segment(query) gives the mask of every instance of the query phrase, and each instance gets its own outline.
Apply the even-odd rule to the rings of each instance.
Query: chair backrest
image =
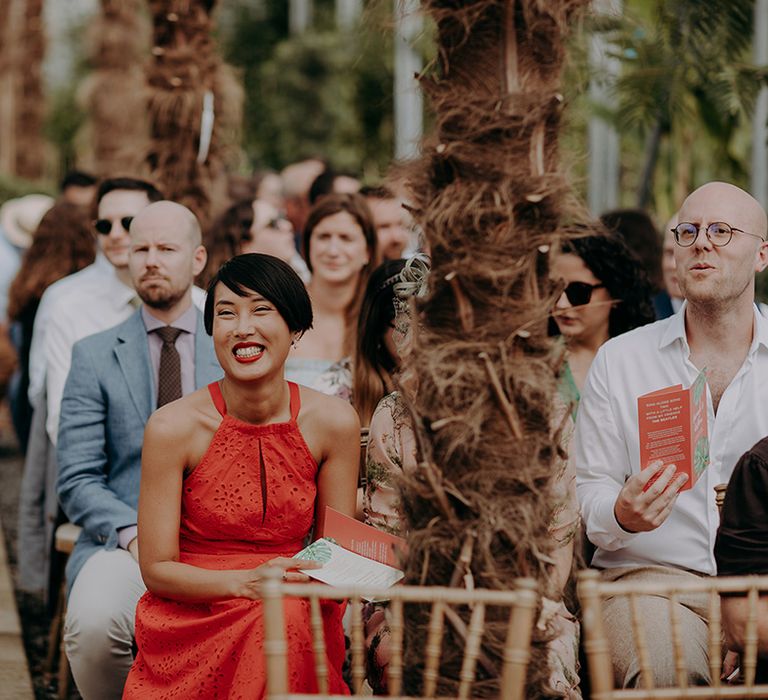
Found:
[[[333,587],[322,584],[291,584],[283,582],[281,570],[268,571],[262,586],[265,632],[265,652],[267,668],[267,700],[293,700],[332,696],[328,695],[328,675],[320,600],[349,600],[351,615],[351,697],[363,697],[365,672],[364,632],[361,612],[363,599],[389,600],[388,614],[390,631],[391,659],[387,671],[389,697],[403,697],[403,648],[405,609],[408,604],[426,604],[431,606],[430,624],[424,651],[423,695],[408,697],[435,698],[443,643],[444,623],[447,618],[457,619],[450,606],[469,606],[472,611],[470,622],[466,628],[463,660],[457,698],[470,698],[477,664],[481,655],[486,609],[492,606],[509,609],[502,668],[497,670],[501,679],[499,697],[503,700],[523,700],[530,652],[530,645],[538,598],[535,582],[531,579],[518,579],[512,591],[480,589],[470,590],[428,586],[396,586],[391,588]],[[289,694],[283,602],[284,596],[310,600],[311,625],[319,695]]]
[[[768,576],[705,577],[672,583],[666,580],[634,582],[616,581],[601,581],[599,571],[589,569],[579,573],[578,592],[582,608],[582,637],[587,659],[592,700],[703,698],[768,698],[768,684],[755,684],[758,651],[758,610],[761,596],[768,595]],[[706,594],[708,600],[708,654],[713,687],[688,687],[687,667],[676,609],[679,596],[692,593]],[[610,640],[606,634],[603,619],[603,600],[621,596],[628,601],[632,624],[627,634],[631,634],[640,670],[640,689],[614,689]],[[647,638],[638,600],[643,595],[660,596],[669,600],[669,620],[677,683],[673,688],[655,688],[648,648],[653,641]],[[720,593],[738,593],[746,596],[747,614],[741,665],[743,683],[729,686],[720,680],[723,651],[723,634]]]
[[[715,501],[718,511],[718,513],[721,517],[726,492],[728,484],[726,483],[721,483],[714,486],[715,496]]]
[[[58,526],[55,532],[55,548],[57,552],[71,554],[82,530],[80,526],[67,522]]]

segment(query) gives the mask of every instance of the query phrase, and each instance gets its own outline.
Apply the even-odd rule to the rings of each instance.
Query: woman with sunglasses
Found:
[[[565,340],[567,351],[561,382],[561,395],[573,407],[574,417],[585,380],[592,362],[600,346],[610,338],[651,322],[655,319],[651,300],[652,292],[645,272],[640,262],[617,235],[600,234],[575,238],[564,244],[552,267],[552,278],[564,281],[565,287],[556,304],[552,315],[555,333],[559,333]]]
[[[234,203],[215,221],[206,234],[205,243],[208,254],[208,261],[205,269],[197,281],[203,286],[207,284],[223,263],[236,255],[250,253],[259,253],[272,255],[288,263],[299,275],[306,284],[309,278],[308,268],[296,249],[292,225],[270,201],[258,199],[253,200],[247,199]]]

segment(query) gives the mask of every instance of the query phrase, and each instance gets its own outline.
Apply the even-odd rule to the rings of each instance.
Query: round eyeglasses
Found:
[[[740,233],[758,238],[759,240],[764,241],[764,237],[731,226],[723,222],[713,222],[706,227],[705,232],[707,238],[712,245],[718,247],[725,247],[731,240],[734,232]],[[676,243],[682,247],[689,247],[693,245],[696,240],[701,229],[704,228],[693,223],[683,222],[671,229],[674,235]]]

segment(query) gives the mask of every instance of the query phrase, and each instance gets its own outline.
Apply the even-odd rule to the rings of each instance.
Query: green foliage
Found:
[[[265,95],[261,85],[261,71],[263,64],[269,60],[277,44],[285,39],[288,33],[288,3],[284,0],[262,0],[254,3],[238,3],[230,10],[221,32],[222,52],[226,61],[239,69],[245,92],[243,136],[243,148],[251,162],[261,166],[274,164],[265,161],[261,146],[268,138],[268,129],[265,129],[264,118]]]
[[[45,125],[45,134],[47,139],[57,147],[59,156],[59,169],[62,173],[75,167],[77,158],[76,145],[76,136],[85,121],[85,115],[77,104],[75,95],[76,89],[74,83],[57,91],[50,99],[50,106]]]
[[[261,145],[267,163],[284,164],[305,155],[330,155],[336,166],[346,168],[356,168],[358,164],[359,144],[362,140],[362,131],[355,109],[355,79],[351,69],[353,56],[346,38],[336,33],[321,33],[309,32],[285,41],[278,45],[271,60],[262,67],[260,84],[264,110],[262,116],[267,138]]]
[[[605,23],[603,27],[617,48],[616,56],[622,61],[622,71],[614,90],[616,105],[612,115],[624,139],[623,148],[645,148],[644,176],[655,183],[653,202],[657,209],[673,211],[680,194],[711,178],[727,179],[738,184],[746,184],[748,169],[748,141],[743,138],[760,85],[766,81],[766,71],[749,64],[749,54],[752,32],[753,0],[654,0],[641,3],[641,13],[634,13],[630,7],[619,22]],[[638,178],[634,186],[640,190],[649,185]]]
[[[287,36],[287,3],[282,0],[263,0],[236,9],[227,23],[233,27],[231,31],[222,30],[222,45],[227,60],[241,69],[246,95],[244,134],[244,147],[251,162],[256,166],[278,168],[305,156],[324,156],[336,167],[379,176],[390,162],[393,149],[393,40],[391,30],[391,4],[387,2],[368,3],[359,27],[350,33],[334,29],[333,2],[316,0],[313,29],[300,36]]]
[[[6,176],[0,176],[0,204],[10,199],[23,196],[28,194],[37,193],[47,194],[52,196],[56,196],[56,188],[51,183],[45,182],[34,182],[18,178],[14,178]]]

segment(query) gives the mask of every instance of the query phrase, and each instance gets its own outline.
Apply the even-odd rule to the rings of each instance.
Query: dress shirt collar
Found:
[[[105,272],[108,286],[106,291],[106,295],[112,305],[117,309],[121,309],[131,304],[132,300],[136,297],[136,293],[132,286],[128,286],[118,277],[117,270],[108,262],[109,268],[103,267],[98,267]]]
[[[197,327],[197,309],[192,303],[187,310],[171,324],[168,324],[154,316],[145,304],[141,306],[141,315],[148,333],[168,325],[181,330],[187,333],[194,334]]]
[[[678,339],[682,340],[685,347],[688,347],[688,343],[685,328],[685,315],[688,304],[685,300],[680,310],[669,319],[667,326],[661,337],[659,344],[660,349],[664,348],[671,344]],[[759,311],[758,307],[753,303],[754,320],[753,331],[753,338],[749,352],[751,354],[755,351],[758,345],[762,345],[768,348],[768,320]]]
[[[99,250],[98,250],[95,257],[93,265],[98,268],[107,271],[115,269],[104,254]]]

